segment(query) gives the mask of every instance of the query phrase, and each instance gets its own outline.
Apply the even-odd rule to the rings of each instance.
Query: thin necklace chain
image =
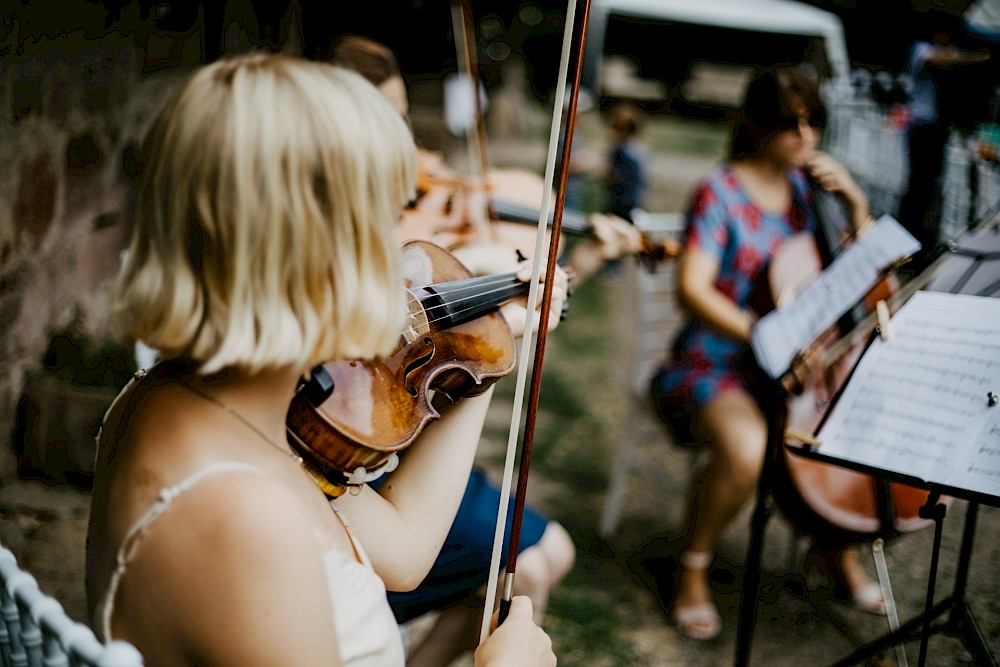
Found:
[[[288,456],[299,465],[303,465],[303,459],[293,451],[280,446],[279,444],[269,437],[259,428],[237,411],[222,400],[195,387],[186,383],[180,383],[193,393],[225,410],[257,434],[266,442]]]

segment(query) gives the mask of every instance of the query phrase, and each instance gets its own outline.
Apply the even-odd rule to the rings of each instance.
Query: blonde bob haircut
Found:
[[[140,339],[166,357],[185,356],[197,361],[204,375],[230,366],[250,371],[293,365],[305,371],[322,362],[348,358],[362,359],[390,352],[399,339],[406,310],[399,241],[395,229],[399,212],[415,190],[415,160],[412,136],[401,118],[372,85],[357,74],[328,65],[274,55],[251,55],[218,61],[195,72],[178,90],[154,123],[145,143],[132,241],[114,290],[114,322],[125,339]]]

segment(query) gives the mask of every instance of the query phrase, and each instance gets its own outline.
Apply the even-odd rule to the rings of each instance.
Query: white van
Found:
[[[645,101],[658,100],[734,108],[739,105],[754,65],[803,61],[812,61],[821,77],[846,81],[850,67],[841,20],[834,14],[796,0],[592,0],[584,68],[584,84],[601,97],[622,98]]]

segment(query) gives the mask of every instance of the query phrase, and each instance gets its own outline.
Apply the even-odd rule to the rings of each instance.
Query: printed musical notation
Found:
[[[919,291],[892,319],[893,337],[888,341],[876,340],[863,356],[836,406],[818,436],[823,454],[944,485],[1000,497],[1000,405],[990,405],[989,392],[1000,393],[1000,299]]]
[[[919,250],[921,245],[891,216],[885,215],[877,221],[873,229],[854,242],[789,304],[773,311],[758,321],[751,332],[751,345],[759,365],[774,378],[780,377],[790,366],[795,354],[804,348],[837,321],[839,317],[860,301],[875,283],[886,266]]]

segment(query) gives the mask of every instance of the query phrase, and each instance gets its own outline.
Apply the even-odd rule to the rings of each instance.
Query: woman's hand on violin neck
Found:
[[[808,172],[822,187],[828,191],[841,194],[851,209],[851,220],[854,231],[859,232],[870,217],[867,196],[845,167],[827,153],[816,151],[805,164]]]
[[[594,232],[602,257],[606,261],[618,259],[626,255],[640,252],[643,248],[643,241],[641,233],[633,224],[615,215],[594,213],[589,218],[589,222]]]
[[[568,295],[569,287],[569,279],[565,270],[557,265],[555,269],[552,287],[552,298],[550,306],[547,327],[548,332],[554,331],[559,324]],[[503,306],[501,310],[516,337],[521,337],[524,332],[525,321],[528,316],[527,307],[527,297],[522,297]],[[531,321],[531,333],[537,333],[541,320],[541,308],[544,301],[540,292]],[[517,272],[517,278],[526,283],[531,280],[532,268],[532,262],[523,262]],[[545,271],[544,266],[539,275],[539,282],[545,284]]]
[[[614,215],[595,213],[588,217],[595,238],[578,241],[572,248],[569,259],[569,266],[573,272],[575,284],[579,284],[588,279],[603,267],[605,263],[643,250],[643,236],[636,227],[627,221]]]

